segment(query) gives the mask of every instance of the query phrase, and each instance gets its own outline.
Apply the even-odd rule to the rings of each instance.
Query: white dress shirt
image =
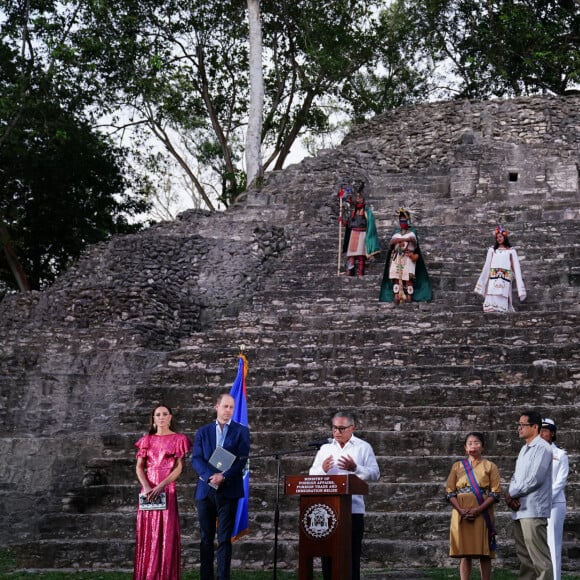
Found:
[[[370,444],[354,435],[352,435],[348,442],[342,447],[335,439],[330,443],[324,444],[319,450],[309,471],[309,475],[330,475],[353,474],[365,481],[377,481],[380,476],[379,469],[374,452]],[[347,455],[351,456],[357,466],[355,472],[338,469],[337,463],[339,458]],[[364,495],[352,495],[352,514],[365,514]],[[323,461],[330,456],[333,456],[334,466],[326,473],[322,467]]]
[[[569,461],[566,451],[552,443],[553,460],[552,465],[552,503],[566,503],[565,492],[565,488],[569,471]]]

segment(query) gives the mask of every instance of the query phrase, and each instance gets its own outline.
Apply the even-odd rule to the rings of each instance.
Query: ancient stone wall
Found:
[[[103,325],[122,330],[134,336],[140,345],[161,349],[178,344],[179,338],[204,328],[219,315],[234,314],[260,284],[271,268],[269,261],[285,249],[284,230],[275,223],[264,223],[259,216],[244,215],[236,221],[236,213],[211,215],[194,209],[181,214],[176,222],[159,224],[137,234],[116,237],[110,242],[92,246],[74,267],[44,293],[33,292],[23,296],[18,294],[10,295],[0,304],[0,313],[6,329],[36,328],[51,325],[72,329],[84,329]]]
[[[579,142],[580,114],[577,96],[564,98],[524,98],[509,100],[475,101],[457,101],[433,103],[416,107],[403,107],[378,116],[346,137],[343,143],[347,148],[354,147],[374,158],[381,154],[380,169],[387,172],[418,171],[434,166],[447,167],[462,161],[456,157],[458,150],[465,147],[479,156],[480,150],[468,146],[484,145],[486,150],[493,152],[494,148],[509,144],[514,151],[522,144],[527,149],[539,147],[560,159],[576,158]]]

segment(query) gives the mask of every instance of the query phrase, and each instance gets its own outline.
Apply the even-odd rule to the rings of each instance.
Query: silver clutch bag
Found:
[[[146,494],[140,492],[139,497],[139,509],[144,511],[163,510],[167,509],[166,497],[166,493],[162,493],[153,501],[148,500]]]

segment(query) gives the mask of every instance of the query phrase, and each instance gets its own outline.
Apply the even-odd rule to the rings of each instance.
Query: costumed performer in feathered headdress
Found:
[[[410,226],[410,212],[402,206],[397,212],[399,219],[399,228],[395,229],[390,239],[383,278],[380,293],[379,300],[383,302],[407,303],[413,301],[430,301],[432,297],[432,290],[427,271],[421,252],[416,228]]]
[[[361,190],[362,186],[355,194],[355,199],[350,201],[353,207],[351,214],[349,216],[348,221],[344,222],[347,228],[343,249],[346,253],[347,261],[345,275],[350,276],[354,276],[356,271],[357,276],[363,276],[367,260],[371,259],[380,252],[380,246],[378,238],[374,216],[371,209],[367,207]]]

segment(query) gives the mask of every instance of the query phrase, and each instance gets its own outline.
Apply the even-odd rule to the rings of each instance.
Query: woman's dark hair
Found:
[[[149,434],[157,434],[157,429],[155,425],[154,419],[155,411],[160,408],[164,408],[167,409],[171,417],[169,428],[171,431],[175,431],[174,418],[172,409],[166,405],[161,404],[154,407],[150,414],[149,427]]]
[[[507,234],[501,234],[504,236],[504,240],[503,244],[508,248],[512,247],[511,246]],[[495,240],[494,249],[498,250],[499,244],[497,241],[497,235],[495,236]]]
[[[484,446],[485,448],[485,437],[483,433],[479,432],[471,432],[466,435],[466,436],[464,440],[464,447],[467,443],[467,441],[469,437],[474,437],[478,439],[481,443],[483,448]]]

